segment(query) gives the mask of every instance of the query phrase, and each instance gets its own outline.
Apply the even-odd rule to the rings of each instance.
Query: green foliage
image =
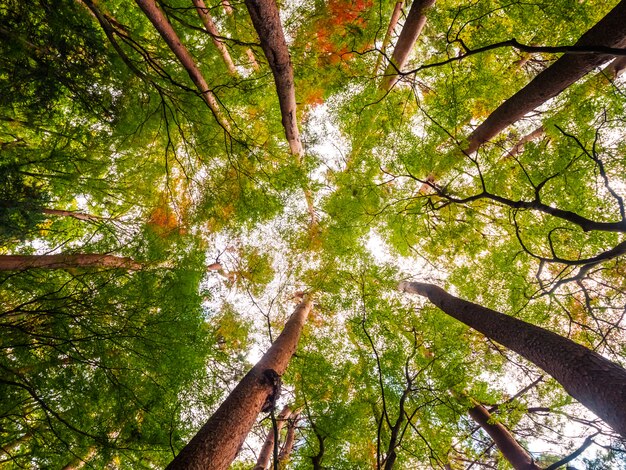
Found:
[[[206,419],[267,344],[267,329],[277,328],[300,290],[314,294],[315,305],[284,381],[284,399],[301,410],[297,439],[287,468],[310,468],[315,457],[325,469],[380,468],[393,451],[398,455],[394,468],[461,468],[472,463],[504,469],[507,465],[466,415],[472,399],[497,408],[492,415],[531,447],[542,438],[555,443],[570,417],[583,413],[557,383],[546,378],[520,396],[514,395],[538,377],[539,370],[436,309],[395,292],[398,280],[412,278],[436,283],[459,296],[555,331],[620,363],[626,363],[623,327],[624,255],[610,251],[623,244],[624,228],[584,227],[580,220],[624,224],[624,80],[596,70],[468,156],[461,151],[472,129],[558,57],[554,54],[522,52],[507,46],[462,58],[462,42],[471,50],[514,38],[525,45],[571,45],[611,8],[603,2],[566,0],[534,3],[481,0],[465,4],[443,0],[427,11],[427,22],[404,71],[414,70],[387,92],[379,88],[387,58],[376,71],[383,38],[395,1],[352,1],[279,2],[294,71],[297,117],[306,153],[299,157],[288,152],[274,80],[243,3],[211,1],[206,4],[238,72],[232,76],[190,1],[158,1],[218,102],[226,126],[219,122],[176,57],[137,4],[124,0],[92,2],[7,0],[0,7],[0,255],[97,254],[130,257],[142,270],[100,267],[4,271],[0,278],[0,428],[1,466],[14,467],[154,468],[164,466]],[[608,453],[582,457],[589,468],[618,468],[621,442]],[[575,443],[564,438],[556,450],[537,457],[545,464],[563,456]],[[206,252],[225,254],[224,270],[206,272]],[[233,468],[251,466],[252,456],[244,451]],[[390,57],[400,25],[384,53]],[[597,426],[579,418],[582,431]]]

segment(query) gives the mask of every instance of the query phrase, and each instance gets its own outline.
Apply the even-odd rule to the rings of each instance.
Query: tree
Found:
[[[595,52],[586,54],[566,54],[539,74],[527,85],[493,111],[468,137],[467,153],[473,153],[484,143],[490,140],[509,125],[515,122],[548,100],[556,96],[573,83],[595,68],[609,61],[613,56]],[[573,47],[623,48],[626,44],[626,30],[623,25],[623,17],[626,12],[626,3],[620,2],[599,22],[590,29],[575,43]]]
[[[446,313],[463,322],[521,355],[546,371],[562,384],[565,390],[600,416],[623,436],[626,432],[626,417],[620,415],[619,404],[624,398],[626,379],[626,370],[596,353],[567,339],[546,330],[494,311],[452,296],[437,286],[421,283],[408,283],[404,282],[399,285],[401,290],[425,296]]]
[[[267,407],[273,407],[280,390],[280,379],[297,347],[301,332],[312,305],[311,299],[307,299],[298,305],[287,322],[281,334],[259,361],[246,375],[201,429],[170,464],[167,468],[204,468],[209,467],[217,469],[228,468],[241,446],[260,412]]]
[[[395,84],[398,78],[398,72],[401,72],[407,61],[408,57],[416,42],[426,22],[425,12],[434,5],[435,0],[414,0],[412,4],[401,32],[399,36],[390,61],[390,65],[387,67],[386,76],[383,81],[382,88],[387,90]]]

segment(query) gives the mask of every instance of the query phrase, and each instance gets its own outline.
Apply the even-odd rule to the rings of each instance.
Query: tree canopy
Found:
[[[558,0],[552,2],[335,0],[296,1],[230,0],[3,0],[0,11],[0,468],[161,468],[194,451],[185,447],[199,431],[240,412],[232,403],[244,384],[257,380],[246,419],[255,425],[233,449],[233,468],[319,469],[466,468],[626,468],[626,423],[612,420],[568,384],[570,373],[553,372],[543,354],[526,354],[513,345],[527,324],[536,328],[527,343],[538,352],[554,337],[569,351],[594,358],[574,381],[597,383],[594,373],[626,368],[626,118],[626,1]],[[492,313],[508,318],[485,329],[475,326]],[[472,324],[471,304],[486,316]]]

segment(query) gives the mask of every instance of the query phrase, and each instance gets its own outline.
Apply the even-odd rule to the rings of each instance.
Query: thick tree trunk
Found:
[[[0,255],[0,271],[18,271],[35,268],[46,269],[94,268],[117,268],[131,270],[140,270],[145,266],[141,263],[137,262],[130,258],[111,255],[99,254],[58,254],[54,255]]]
[[[499,423],[491,421],[491,416],[489,412],[485,407],[475,401],[475,406],[468,410],[469,414],[483,429],[492,439],[506,460],[517,470],[541,470],[541,468],[535,464],[530,454],[522,447],[519,444],[506,427]]]
[[[470,154],[474,153],[481,145],[490,140],[511,124],[515,123],[525,115],[550,99],[556,96],[596,67],[600,66],[610,60],[612,56],[604,54],[593,54],[565,54],[550,66],[537,75],[531,82],[503,103],[484,120],[470,135],[465,153]],[[607,15],[588,31],[576,42],[575,46],[603,46],[617,48],[626,47],[626,0],[621,0]]]
[[[226,130],[230,130],[230,126],[228,122],[224,120],[217,100],[214,94],[210,91],[206,81],[188,50],[182,43],[170,23],[161,10],[157,5],[155,0],[136,0],[136,2],[143,11],[183,66],[220,125]]]
[[[621,435],[626,436],[626,370],[596,353],[568,339],[547,330],[470,302],[454,297],[435,285],[415,282],[402,282],[399,287],[402,291],[417,294],[426,297],[444,312],[519,354],[545,371],[558,381],[569,394],[596,414]]]
[[[276,430],[272,429],[269,430],[263,445],[257,459],[256,465],[254,466],[253,470],[268,470],[272,458],[275,442],[275,434],[279,435],[282,428],[291,414],[292,410],[287,406],[285,406],[276,418]]]
[[[224,470],[228,468],[236,455],[266,402],[275,392],[275,378],[282,376],[297,346],[302,329],[311,308],[311,300],[307,299],[298,305],[286,324],[282,332],[255,366],[250,370],[206,423],[171,463],[167,468],[171,470]]]
[[[290,56],[280,20],[279,13],[275,0],[245,0],[253,25],[259,37],[261,45],[273,75],[278,96],[284,131],[292,154],[299,157],[303,156],[303,149],[298,130],[296,112],[296,103],[293,70]]]
[[[381,88],[388,91],[398,80],[398,71],[402,70],[408,59],[409,55],[417,40],[426,22],[425,12],[434,5],[435,0],[414,0],[393,52],[391,60],[392,64],[388,66],[382,83]]]
[[[216,26],[203,0],[193,0],[194,4],[207,32],[211,35],[212,41],[220,53],[226,65],[228,70],[231,75],[238,75],[233,61],[224,43],[219,38],[219,34]]]
[[[382,63],[383,55],[385,53],[386,49],[391,41],[391,37],[394,31],[400,17],[402,13],[403,1],[398,1],[395,6],[385,35],[381,47],[381,53],[378,58],[375,68],[374,73],[377,74],[380,68]]]

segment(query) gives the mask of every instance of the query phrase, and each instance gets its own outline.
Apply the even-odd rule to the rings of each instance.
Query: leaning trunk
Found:
[[[525,115],[550,99],[558,95],[569,86],[597,67],[609,61],[613,56],[605,54],[591,53],[573,54],[569,53],[562,56],[555,62],[536,76],[531,82],[503,103],[494,111],[470,135],[465,153],[472,154],[484,143],[490,140],[511,124],[515,123]],[[626,46],[626,0],[622,0],[619,4],[612,9],[607,15],[588,31],[576,42],[575,46],[601,46],[615,48],[622,48]]]
[[[258,456],[256,464],[253,470],[264,470],[268,469],[271,461],[276,440],[274,436],[280,435],[280,431],[291,414],[291,409],[287,406],[285,406],[276,418],[276,428],[272,427],[268,432],[262,448]]]
[[[223,41],[220,39],[217,28],[203,0],[193,0],[193,2],[206,30],[211,37],[213,43],[220,53],[227,68],[229,73],[232,75],[237,75],[237,71],[229,52],[226,47]]]
[[[183,66],[218,122],[225,130],[230,130],[230,126],[223,118],[218,103],[217,99],[210,89],[205,79],[191,55],[185,46],[183,45],[174,29],[154,0],[136,0],[137,3]]]
[[[473,418],[492,439],[506,460],[517,470],[541,470],[541,467],[537,466],[530,455],[517,441],[511,434],[507,428],[500,423],[493,421],[491,415],[487,409],[479,403],[475,402],[475,406],[468,410],[469,415]]]
[[[282,332],[259,361],[246,375],[207,422],[170,464],[167,468],[171,470],[176,469],[192,470],[198,469],[224,470],[228,468],[236,455],[266,402],[276,390],[276,378],[282,376],[297,346],[302,329],[311,308],[311,300],[308,299],[298,305],[286,324]]]
[[[381,54],[378,57],[374,72],[377,74],[381,66],[382,60],[386,49],[391,41],[392,35],[396,27],[398,21],[402,13],[403,1],[398,1],[395,6],[385,35],[380,49]]]
[[[54,255],[4,255],[0,256],[0,271],[18,271],[35,268],[46,269],[96,268],[117,268],[131,270],[141,270],[144,265],[130,258],[103,254],[58,254]]]
[[[387,90],[391,88],[398,80],[398,73],[401,72],[408,59],[409,55],[417,40],[426,22],[425,12],[434,5],[435,0],[414,0],[393,52],[391,60],[392,64],[389,65],[386,71],[386,76],[381,86],[382,89]]]
[[[287,432],[284,444],[282,449],[278,457],[280,468],[284,468],[287,462],[290,458],[295,442],[295,436],[296,426],[300,416],[298,412],[289,419],[288,424]]]
[[[426,297],[434,304],[449,315],[519,354],[545,371],[558,381],[569,394],[600,417],[621,435],[626,436],[626,370],[596,353],[568,339],[547,330],[470,302],[454,297],[435,285],[413,282],[404,282],[399,285],[401,290]]]
[[[299,158],[304,154],[297,124],[295,91],[293,70],[288,49],[280,20],[279,13],[275,0],[246,0],[245,3],[250,15],[254,27],[259,37],[263,51],[273,75],[278,96],[283,126],[286,138],[289,144],[291,153]]]

